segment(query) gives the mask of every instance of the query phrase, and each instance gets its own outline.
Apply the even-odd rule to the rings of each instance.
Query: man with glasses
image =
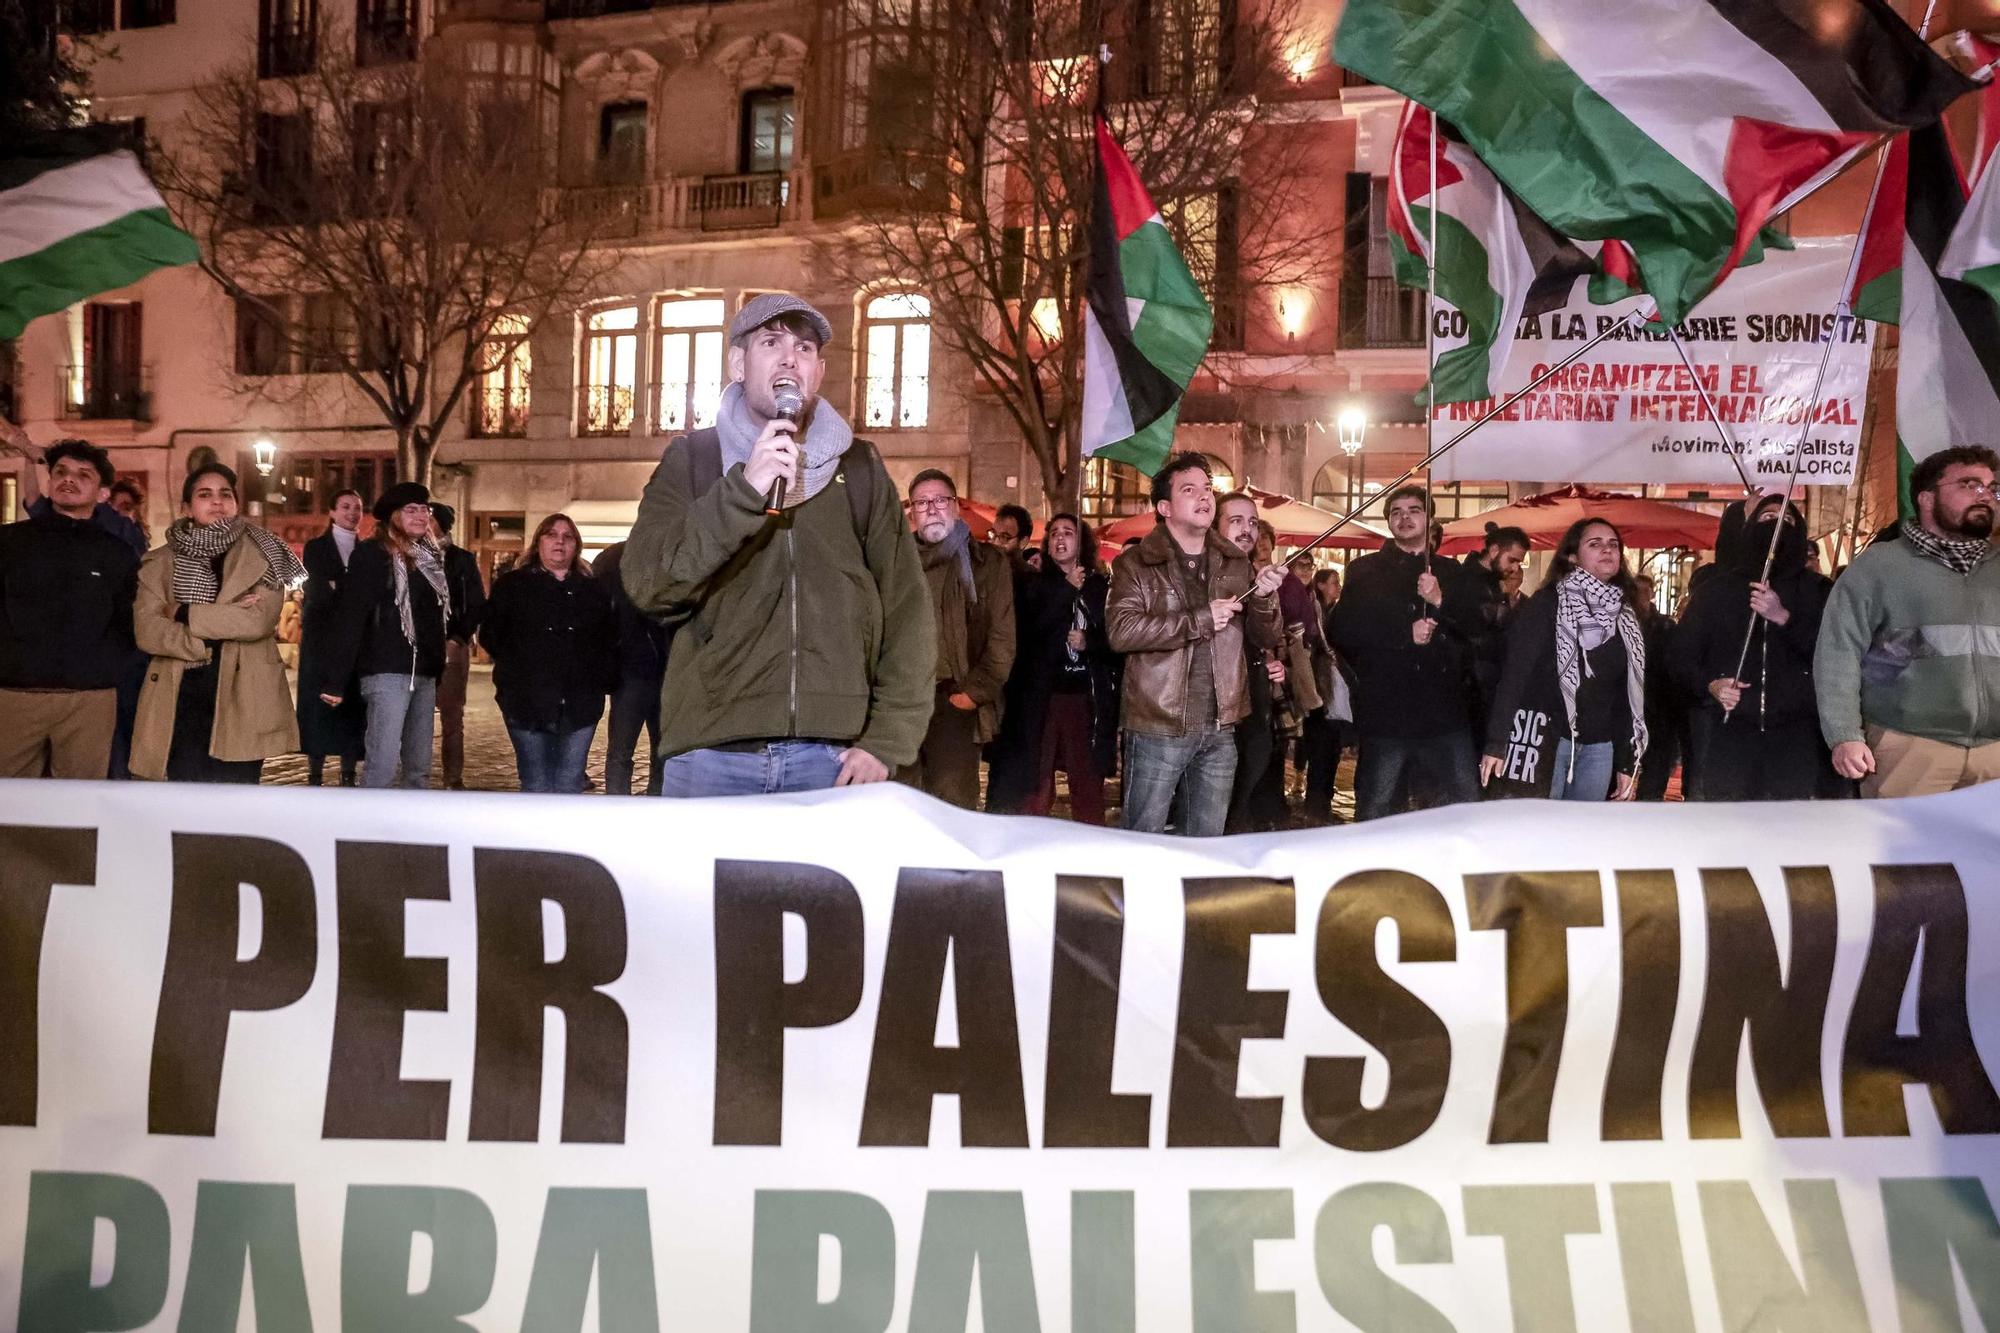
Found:
[[[1947,791],[2000,777],[2000,567],[1991,544],[1996,512],[1994,484],[2000,456],[1986,446],[1962,444],[1921,459],[1909,479],[1915,517],[1903,520],[1893,540],[1879,540],[1856,558],[1833,588],[1818,636],[1815,669],[1819,720],[1836,772],[1862,783],[1863,796],[1894,797]]]
[[[1003,694],[1016,654],[1014,584],[1009,558],[999,546],[973,540],[960,512],[953,479],[938,469],[925,469],[917,474],[909,491],[919,551],[937,623],[935,703],[916,761],[899,772],[898,780],[966,810],[978,808],[980,748],[998,734]]]

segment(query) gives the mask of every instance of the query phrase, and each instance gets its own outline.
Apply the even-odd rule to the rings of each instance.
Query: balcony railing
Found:
[[[1426,294],[1423,290],[1403,287],[1392,277],[1371,276],[1366,279],[1366,298],[1362,310],[1349,312],[1343,328],[1342,345],[1352,348],[1389,349],[1420,347],[1426,342],[1424,325]]]
[[[544,0],[545,17],[549,21],[589,18],[615,14],[638,12],[684,4],[698,3],[702,0]]]
[[[316,31],[310,19],[302,17],[274,19],[262,36],[259,47],[259,75],[263,78],[279,78],[303,75],[314,66],[316,51]]]
[[[63,366],[58,414],[61,419],[150,422],[152,418],[150,395],[151,366],[132,366],[103,369],[81,365]]]
[[[418,44],[415,12],[391,5],[378,8],[364,7],[358,18],[356,30],[356,62],[362,66],[409,62],[415,58]]]
[[[526,436],[529,413],[529,395],[527,385],[517,385],[474,389],[470,394],[469,434],[477,438],[517,438]]]
[[[1377,86],[1374,80],[1358,72],[1343,68],[1341,72],[1341,78],[1340,87],[1345,88],[1363,88]]]
[[[631,386],[584,385],[579,387],[577,427],[579,436],[624,436],[630,433],[634,421],[635,391]]]
[[[664,233],[772,229],[806,216],[802,192],[803,170],[789,172],[674,178],[662,181],[583,187],[552,192],[550,204],[560,219],[595,239],[627,239]]]

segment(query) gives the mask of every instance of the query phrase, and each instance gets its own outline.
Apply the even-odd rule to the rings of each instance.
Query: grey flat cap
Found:
[[[730,343],[737,344],[758,329],[783,316],[796,313],[804,316],[811,323],[823,347],[832,341],[833,329],[826,317],[810,303],[796,296],[780,293],[763,293],[748,301],[731,322],[728,331]]]

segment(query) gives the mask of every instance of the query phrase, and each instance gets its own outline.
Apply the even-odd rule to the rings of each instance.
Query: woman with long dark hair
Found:
[[[1508,633],[1505,663],[1489,720],[1480,771],[1481,785],[1507,792],[1583,801],[1632,800],[1647,739],[1644,715],[1645,644],[1636,611],[1638,595],[1617,527],[1596,518],[1575,522],[1560,540],[1544,587],[1520,609]]]
[[[320,787],[327,757],[339,758],[339,785],[350,788],[357,782],[363,751],[365,712],[361,699],[348,682],[325,679],[324,662],[341,586],[346,582],[348,565],[361,542],[358,529],[366,510],[364,498],[356,490],[342,489],[330,499],[328,530],[305,543],[303,557],[306,576],[300,612],[300,639],[298,661],[298,722],[301,744],[308,761],[307,784]],[[342,705],[332,708],[321,699],[322,691],[344,697]]]
[[[436,686],[444,668],[446,628],[452,610],[442,552],[430,535],[432,519],[427,488],[404,481],[388,489],[374,504],[375,535],[353,553],[338,605],[321,688],[321,699],[336,709],[344,702],[344,686],[329,684],[357,679],[366,707],[364,786],[375,789],[397,785],[400,759],[400,786],[417,790],[427,785],[434,732]]]
[[[150,552],[141,564],[134,613],[135,639],[151,658],[138,702],[130,767],[135,777],[184,781],[256,784],[265,758],[297,749],[299,732],[276,633],[286,589],[305,579],[305,569],[280,539],[238,517],[237,478],[229,468],[213,462],[190,472],[182,487],[182,516],[169,527],[166,544]]]
[[[574,523],[560,512],[543,519],[533,535],[524,562],[495,580],[479,631],[480,642],[493,659],[496,696],[517,756],[521,791],[574,794],[582,788],[591,741],[619,671],[617,618],[610,592],[581,558],[581,537]]]
[[[1003,792],[1003,810],[1046,816],[1053,804],[1056,770],[1067,774],[1073,816],[1081,823],[1103,825],[1105,818],[1103,783],[1115,769],[1118,721],[1118,660],[1105,635],[1105,608],[1110,582],[1098,568],[1095,534],[1073,514],[1063,513],[1049,519],[1044,536],[1044,559],[1039,571],[1023,573],[1017,585],[1018,654],[1010,679],[1002,734],[990,751],[989,793]]]

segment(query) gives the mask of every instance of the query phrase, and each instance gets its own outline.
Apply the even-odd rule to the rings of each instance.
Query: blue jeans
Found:
[[[434,678],[397,673],[361,676],[360,687],[366,708],[364,787],[422,789],[427,786],[431,760],[437,682]],[[398,760],[401,764],[401,781],[397,782]]]
[[[1600,802],[1607,799],[1613,777],[1614,745],[1610,742],[1584,744],[1574,748],[1574,776],[1571,775],[1572,742],[1563,737],[1557,743],[1549,798],[1559,800]]]
[[[535,730],[518,727],[509,721],[507,729],[515,750],[521,791],[531,793],[575,794],[582,790],[590,747],[596,724],[567,732]]]
[[[1469,731],[1456,731],[1439,736],[1422,738],[1399,738],[1363,735],[1359,739],[1357,765],[1354,782],[1357,820],[1368,820],[1403,812],[1410,804],[1419,809],[1450,804],[1475,802],[1479,799],[1478,768]]]
[[[1128,831],[1165,833],[1170,816],[1178,812],[1177,832],[1186,836],[1217,836],[1224,831],[1237,765],[1236,737],[1233,726],[1198,730],[1181,737],[1163,737],[1126,733],[1121,824]]]
[[[840,756],[846,746],[810,741],[772,741],[760,751],[741,752],[710,749],[688,751],[665,760],[661,767],[661,796],[681,798],[770,794],[831,789],[840,771]]]

